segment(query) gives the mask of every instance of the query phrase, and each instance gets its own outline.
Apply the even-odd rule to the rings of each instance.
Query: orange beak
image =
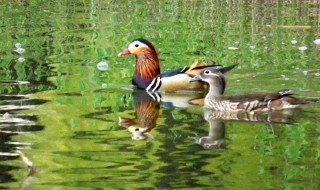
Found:
[[[126,56],[132,54],[127,48],[126,50],[125,50],[117,55],[120,57],[121,56]]]

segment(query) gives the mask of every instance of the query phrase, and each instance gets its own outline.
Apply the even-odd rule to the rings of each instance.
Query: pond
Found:
[[[318,174],[320,170],[320,127],[319,123],[320,103],[318,102],[299,110],[253,116],[249,114],[217,115],[199,106],[190,104],[191,99],[203,97],[203,93],[161,93],[162,102],[158,102],[151,96],[143,91],[134,91],[130,85],[135,61],[134,56],[118,57],[118,53],[125,49],[133,39],[142,37],[152,41],[159,54],[162,72],[187,66],[196,61],[226,65],[239,64],[238,68],[228,74],[227,95],[257,92],[269,92],[293,88],[297,97],[320,99],[320,47],[316,43],[320,36],[319,24],[320,6],[318,1],[214,1],[204,0],[142,1],[138,0],[118,1],[105,0],[87,1],[26,1],[14,0],[1,3],[0,74],[0,141],[1,189],[192,189],[319,189]],[[99,62],[105,62],[102,68],[97,66]]]

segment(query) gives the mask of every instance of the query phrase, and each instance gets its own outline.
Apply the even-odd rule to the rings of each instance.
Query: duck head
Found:
[[[152,43],[147,40],[140,38],[132,41],[124,51],[118,54],[120,57],[125,56],[133,54],[136,58],[136,61],[135,70],[132,82],[135,85],[139,88],[145,89],[152,81],[155,78],[160,74],[160,66],[158,56],[156,51]]]
[[[117,55],[120,56],[125,56],[133,54],[133,55],[138,56],[143,54],[149,51],[155,54],[157,54],[155,49],[153,45],[150,41],[147,40],[142,38],[139,38],[134,40],[127,46],[129,47],[122,52]]]
[[[223,95],[225,91],[226,86],[225,71],[223,70],[211,68],[206,68],[198,75],[194,76],[191,80],[191,82],[200,80],[205,82],[209,84],[209,95],[213,95],[217,97],[219,97]]]

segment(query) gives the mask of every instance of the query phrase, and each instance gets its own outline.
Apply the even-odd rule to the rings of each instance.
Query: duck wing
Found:
[[[294,95],[293,90],[283,90],[273,93],[261,94],[263,93],[257,94],[247,94],[229,97],[225,98],[231,102],[238,102],[238,106],[237,107],[242,110],[249,111],[258,111],[275,110],[279,110],[295,108],[300,107],[302,106],[310,103],[315,101],[317,100],[309,100],[297,98],[292,95]]]
[[[237,65],[233,65],[228,67],[224,67],[220,65],[206,65],[202,63],[195,62],[189,67],[185,67],[172,71],[165,72],[161,74],[157,77],[151,82],[149,84],[146,88],[146,90],[151,92],[160,91],[175,92],[173,91],[197,90],[201,90],[206,89],[208,85],[204,82],[200,81],[190,83],[191,80],[193,76],[200,74],[201,71],[206,68],[213,68],[218,70],[225,74],[233,70]]]
[[[190,76],[192,76],[199,75],[203,69],[208,68],[213,68],[223,73],[224,74],[226,74],[230,72],[239,65],[237,64],[225,67],[221,65],[214,65],[216,64],[210,65],[205,65],[203,64],[199,65],[192,64],[190,67],[186,66],[182,68],[176,70],[165,72],[161,74],[161,77],[171,77],[178,74],[186,74]]]

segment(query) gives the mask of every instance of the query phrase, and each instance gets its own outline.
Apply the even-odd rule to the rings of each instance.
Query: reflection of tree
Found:
[[[29,99],[30,94],[41,91],[56,89],[55,85],[47,79],[54,74],[51,70],[49,63],[45,63],[39,62],[34,59],[26,59],[26,62],[20,63],[14,59],[2,64],[0,62],[0,125],[1,129],[0,134],[0,150],[1,154],[0,161],[4,161],[10,159],[17,159],[16,155],[12,152],[20,148],[31,145],[27,142],[16,142],[12,140],[12,137],[19,134],[30,133],[34,131],[39,131],[44,129],[44,126],[36,125],[38,119],[35,115],[16,114],[17,111],[31,109],[47,102],[47,100],[39,99]],[[9,171],[1,172],[0,178],[5,180],[3,182],[11,181],[10,177],[8,177],[7,173],[12,173]],[[33,176],[31,168],[30,170],[30,176]],[[5,167],[13,170],[16,168]]]
[[[33,59],[27,59],[25,63],[20,63],[15,60],[11,60],[8,64],[4,66],[0,66],[3,72],[0,76],[0,83],[1,85],[0,90],[0,94],[28,94],[46,90],[51,90],[56,88],[52,82],[47,79],[55,74],[51,70],[51,68],[48,63],[44,63],[38,62]]]
[[[25,154],[20,151],[17,151],[17,152],[19,155],[23,163],[28,167],[29,171],[29,172],[26,178],[21,184],[21,189],[24,189],[30,186],[31,186],[34,175],[35,177],[36,172],[36,168],[31,160],[26,156],[25,155]]]
[[[1,128],[0,135],[0,150],[1,154],[0,159],[0,163],[4,161],[13,159],[17,159],[17,153],[12,153],[18,149],[24,149],[32,144],[28,142],[17,142],[12,140],[13,136],[16,136],[20,134],[24,134],[31,133],[35,131],[40,131],[44,129],[44,126],[36,125],[37,118],[36,116],[24,115],[21,114],[17,115],[7,113],[16,110],[21,110],[21,108],[13,107],[11,110],[9,106],[5,114],[0,114],[0,124]],[[18,170],[17,168],[9,166],[5,166],[1,165],[1,173],[0,177],[5,183],[9,182],[16,181],[12,175],[12,171]],[[29,174],[27,180],[31,176],[33,176],[33,168],[30,167]],[[24,100],[23,103],[37,104],[35,100],[35,102]],[[23,109],[28,109],[27,107]],[[4,110],[0,110],[0,112]]]

